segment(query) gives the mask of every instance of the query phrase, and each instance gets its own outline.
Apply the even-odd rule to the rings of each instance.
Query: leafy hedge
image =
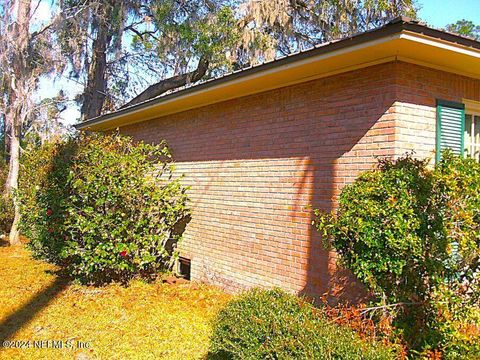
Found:
[[[227,359],[346,359],[396,359],[395,349],[385,347],[375,342],[368,343],[362,340],[351,330],[330,323],[310,304],[297,297],[277,289],[271,290],[264,290],[254,289],[243,294],[228,304],[219,314],[214,323],[214,329],[211,348],[211,358]]]
[[[22,217],[21,229],[30,240],[30,247],[36,255],[66,266],[71,274],[84,282],[99,283],[115,280],[125,281],[136,275],[147,276],[172,265],[175,254],[175,248],[181,234],[176,232],[176,225],[188,216],[186,189],[182,187],[178,179],[172,179],[173,166],[170,153],[165,144],[153,145],[142,143],[134,143],[132,139],[118,135],[92,135],[66,141],[47,144],[39,148],[28,148],[22,160],[22,169],[19,187]]]
[[[8,171],[7,165],[2,157],[0,160],[0,222],[0,235],[6,234],[10,231],[10,227],[13,221],[14,214],[13,207],[13,201],[10,199],[3,196],[6,179],[7,179]]]
[[[460,322],[454,318],[461,309],[475,309],[479,306],[480,246],[480,164],[471,159],[463,159],[446,152],[441,162],[432,169],[426,160],[418,160],[409,155],[396,160],[381,160],[376,170],[362,174],[354,183],[344,188],[340,197],[337,212],[329,214],[318,212],[316,225],[340,256],[341,262],[347,267],[377,296],[377,305],[389,305],[382,310],[392,310],[396,318],[395,325],[401,330],[411,349],[419,351],[441,350],[447,358],[450,351],[455,351],[456,356],[480,355],[479,348],[468,346],[469,339],[463,341],[459,332],[464,325],[476,327],[478,331],[470,333],[479,341],[480,325],[471,317]]]

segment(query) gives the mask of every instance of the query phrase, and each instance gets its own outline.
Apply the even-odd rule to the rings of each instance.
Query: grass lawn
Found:
[[[53,348],[41,349],[35,348],[13,349],[0,348],[0,359],[197,359],[205,357],[208,350],[212,319],[230,297],[216,288],[192,284],[169,285],[158,282],[150,285],[136,280],[128,287],[113,285],[98,288],[69,284],[56,276],[56,268],[49,264],[31,259],[28,251],[22,248],[0,247],[0,340],[31,341],[30,345],[17,343],[23,346],[33,346],[33,341],[51,340],[62,341],[63,349]],[[77,348],[77,341],[86,344],[87,348]],[[43,343],[42,347],[55,345],[52,343]]]

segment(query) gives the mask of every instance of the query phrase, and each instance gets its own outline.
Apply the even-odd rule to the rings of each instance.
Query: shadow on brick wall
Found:
[[[311,225],[313,208],[332,209],[342,187],[361,172],[371,168],[378,156],[391,156],[394,152],[393,144],[394,138],[392,107],[395,100],[394,64],[385,64],[373,67],[229,101],[126,127],[120,131],[148,142],[154,142],[165,139],[170,146],[180,171],[186,174],[185,180],[190,187],[194,209],[192,221],[187,227],[185,252],[192,257],[192,273],[200,272],[200,265],[195,271],[195,263],[201,260],[225,278],[225,284],[241,284],[240,288],[257,285],[280,286],[313,297],[319,297],[325,294],[333,301],[340,299],[356,300],[364,295],[363,290],[347,271],[337,268],[334,254],[324,249],[320,238]],[[192,278],[201,278],[199,273]]]

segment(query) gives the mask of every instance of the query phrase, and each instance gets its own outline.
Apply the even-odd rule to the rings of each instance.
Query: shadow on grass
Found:
[[[69,284],[69,280],[62,276],[58,276],[53,283],[36,295],[20,308],[4,319],[0,324],[0,343],[13,337],[21,328],[30,323],[33,318],[41,311],[49,305]]]
[[[6,234],[1,234],[0,237],[0,247],[7,247],[11,246],[9,240],[9,235],[8,233]],[[26,245],[28,243],[28,239],[21,235],[20,236],[20,242],[22,245]],[[16,246],[15,244],[14,246]]]
[[[229,360],[233,358],[228,354],[224,352],[216,352],[218,353],[209,352],[204,358],[204,360]]]

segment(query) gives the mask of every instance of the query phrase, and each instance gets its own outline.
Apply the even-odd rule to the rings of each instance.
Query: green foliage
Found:
[[[172,68],[180,66],[185,72],[191,59],[206,58],[213,68],[220,68],[229,65],[228,53],[232,50],[241,37],[238,26],[234,8],[228,4],[228,1],[218,0],[205,4],[201,2],[183,2],[169,0],[151,4],[151,20],[158,35],[154,37],[136,34],[133,38],[132,44],[135,49],[145,52],[155,50],[157,58],[162,59],[162,64],[171,66]]]
[[[147,276],[172,265],[176,254],[175,249],[180,237],[175,226],[188,215],[186,194],[178,179],[172,179],[173,167],[169,150],[165,144],[153,145],[142,143],[134,143],[132,139],[116,135],[101,136],[96,135],[72,139],[65,142],[49,143],[42,147],[28,149],[23,159],[20,183],[20,194],[23,232],[31,239],[30,246],[36,255],[66,266],[72,275],[87,283],[100,283],[114,280],[125,281],[136,275]]]
[[[9,231],[10,225],[13,219],[13,215],[12,202],[2,196],[4,189],[8,173],[7,165],[4,159],[5,157],[4,151],[5,147],[4,136],[4,122],[0,120],[0,235],[6,234]]]
[[[449,334],[456,331],[452,315],[452,308],[477,308],[479,299],[480,241],[480,165],[473,160],[456,157],[446,151],[441,161],[434,169],[428,167],[427,161],[414,159],[410,155],[396,160],[381,160],[376,170],[364,173],[352,184],[345,187],[340,197],[337,212],[328,214],[317,211],[316,226],[339,254],[342,264],[348,268],[376,295],[379,304],[398,304],[389,308],[397,310],[396,324],[412,348],[418,350],[439,349],[447,352]]]
[[[237,21],[235,18],[233,10],[229,7],[224,6],[219,9],[215,16],[215,21],[208,21],[200,23],[196,33],[197,39],[192,41],[194,50],[200,54],[207,55],[214,65],[219,67],[229,64],[230,59],[226,58],[225,54],[232,50],[240,38],[240,32],[237,26]]]
[[[465,298],[464,290],[459,291],[451,289],[445,286],[437,292],[434,305],[438,316],[437,321],[435,325],[440,336],[439,345],[443,353],[443,358],[448,359],[476,359],[480,358],[480,308],[474,304],[470,300]]]
[[[480,164],[471,158],[463,159],[447,152],[434,171],[435,181],[434,201],[443,221],[443,231],[439,234],[438,239],[446,244],[447,256],[442,273],[444,277],[439,281],[434,293],[433,306],[438,317],[436,323],[440,336],[441,346],[447,359],[480,359]]]
[[[430,197],[433,187],[432,174],[426,169],[426,161],[417,160],[407,157],[396,161],[382,160],[377,170],[364,173],[352,184],[344,188],[340,197],[337,216],[329,215],[319,217],[317,225],[332,242],[333,246],[346,266],[354,271],[357,277],[379,296],[386,295],[388,302],[415,301],[410,298],[413,293],[423,298],[430,290],[430,283],[426,283],[422,280],[430,271],[427,267],[438,268],[446,255],[445,244],[439,244],[436,240],[439,222],[437,218],[438,214],[431,211]],[[444,255],[440,258],[432,257],[429,263],[419,261],[432,246]],[[427,222],[431,222],[435,227],[427,226]]]
[[[12,200],[3,196],[3,192],[8,173],[7,165],[2,156],[0,159],[0,205],[0,235],[6,234],[10,231],[10,227],[13,221],[14,213],[13,204]]]
[[[367,343],[363,341],[352,331],[327,322],[312,305],[294,296],[277,289],[271,290],[261,290],[255,289],[245,293],[228,304],[219,314],[215,322],[212,340],[211,353],[211,358],[234,359],[391,359],[396,358],[394,350],[386,348],[376,343]]]
[[[71,187],[68,180],[71,169],[73,157],[77,151],[78,145],[74,138],[63,141],[48,142],[41,146],[34,143],[29,144],[21,159],[21,168],[19,180],[19,197],[21,216],[20,230],[29,240],[29,245],[35,256],[56,263],[62,263],[63,259],[61,254],[66,244],[66,229],[64,216],[70,205],[69,197],[71,193]]]
[[[476,25],[471,21],[463,19],[459,20],[455,23],[454,23],[447,25],[446,30],[460,35],[471,37],[475,39],[480,39],[480,25]]]

